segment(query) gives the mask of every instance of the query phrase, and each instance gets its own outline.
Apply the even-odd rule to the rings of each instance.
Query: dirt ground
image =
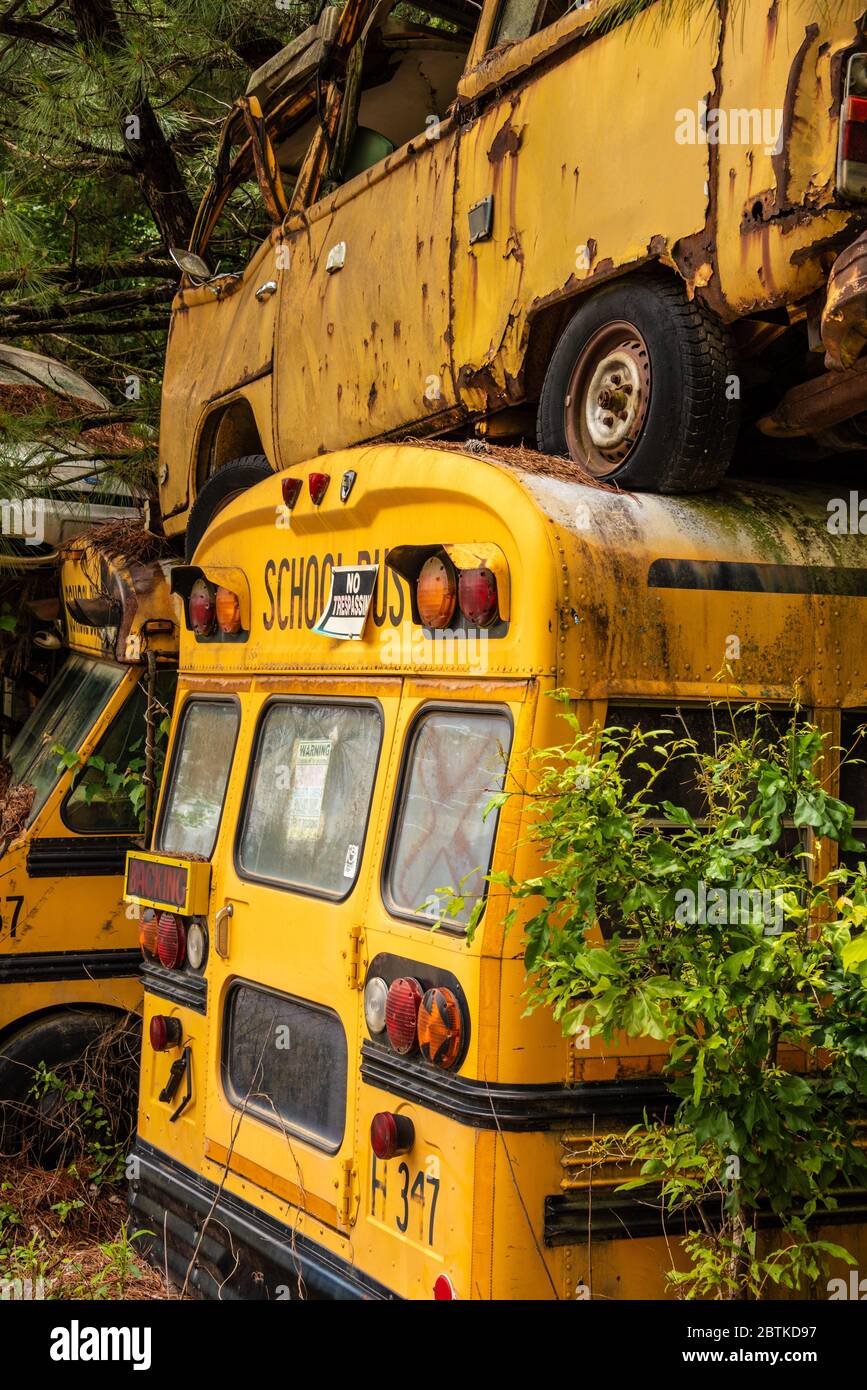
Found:
[[[126,1210],[122,1184],[97,1184],[75,1165],[50,1172],[20,1159],[0,1159],[0,1298],[28,1298],[99,1300],[151,1300],[178,1296],[167,1292],[164,1278],[137,1255],[135,1233],[126,1231]]]

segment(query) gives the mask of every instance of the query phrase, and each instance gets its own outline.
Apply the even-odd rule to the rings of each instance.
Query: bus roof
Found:
[[[71,544],[62,553],[60,575],[61,605],[67,645],[73,651],[132,664],[142,663],[148,650],[154,652],[160,661],[175,661],[178,652],[179,624],[170,586],[171,561],[157,558],[135,559],[114,553],[112,547],[87,538]]]
[[[571,464],[522,451],[404,444],[371,446],[325,455],[269,479],[239,497],[216,516],[189,566],[175,570],[174,588],[187,594],[197,575],[240,594],[243,633],[222,640],[182,634],[182,667],[203,672],[260,674],[298,672],[398,674],[445,671],[457,677],[551,677],[589,700],[621,695],[789,699],[797,683],[804,701],[832,706],[867,704],[867,664],[861,660],[859,633],[867,616],[867,537],[835,523],[829,492],[732,483],[715,493],[688,497],[628,494],[573,481]],[[410,587],[421,563],[433,553],[449,554],[459,569],[481,562],[496,572],[505,621],[490,629],[427,635],[412,615]],[[326,608],[334,566],[376,565],[376,587],[363,634],[358,640],[338,640],[315,631]],[[310,478],[318,473],[330,480],[318,506],[311,497]],[[293,509],[283,503],[284,479],[303,483]]]

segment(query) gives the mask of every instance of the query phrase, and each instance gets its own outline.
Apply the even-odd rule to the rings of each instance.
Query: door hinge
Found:
[[[356,1219],[358,1206],[357,1171],[352,1158],[341,1160],[340,1169],[338,1209],[338,1218],[340,1226],[349,1227],[353,1225]]]
[[[357,924],[350,929],[348,950],[346,954],[347,966],[347,982],[350,989],[358,989],[362,987],[363,970],[362,965],[362,927]]]

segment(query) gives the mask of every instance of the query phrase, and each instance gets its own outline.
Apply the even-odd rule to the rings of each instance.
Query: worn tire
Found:
[[[639,275],[606,285],[580,305],[558,342],[546,374],[538,408],[537,441],[541,452],[572,457],[586,465],[587,461],[567,438],[567,399],[570,385],[588,346],[606,332],[606,327],[624,321],[635,326],[646,345],[650,379],[644,417],[628,455],[608,472],[592,469],[599,478],[627,489],[667,492],[694,492],[712,487],[725,475],[735,444],[739,420],[739,403],[726,397],[727,380],[737,369],[728,332],[722,322],[696,300],[689,301],[679,282],[657,274]]]
[[[16,1152],[26,1146],[47,1167],[55,1166],[66,1158],[66,1146],[61,1135],[52,1128],[51,1117],[28,1105],[27,1099],[41,1061],[49,1069],[74,1078],[77,1066],[90,1048],[118,1023],[118,1015],[103,1011],[81,1008],[46,1015],[31,1021],[7,1037],[0,1047],[0,1153]]]
[[[189,513],[185,539],[185,560],[189,563],[208,526],[219,510],[240,493],[273,475],[273,470],[266,456],[258,454],[241,457],[226,463],[207,479],[194,501]]]

